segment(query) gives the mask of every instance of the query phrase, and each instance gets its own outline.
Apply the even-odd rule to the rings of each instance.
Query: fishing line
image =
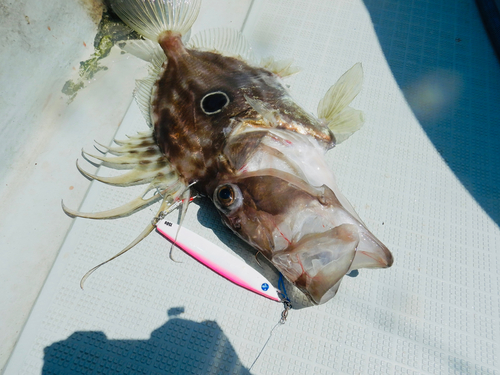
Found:
[[[252,371],[251,370],[263,352],[271,338],[274,330],[285,323],[288,316],[288,312],[293,308],[288,297],[284,283],[284,279],[282,274],[280,273],[278,284],[278,293],[282,296],[282,300],[284,307],[284,309],[281,314],[280,320],[275,324],[271,330],[267,339],[257,356],[251,365],[248,371]]]

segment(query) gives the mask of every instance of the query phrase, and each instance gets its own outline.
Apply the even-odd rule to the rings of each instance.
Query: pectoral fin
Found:
[[[361,89],[363,78],[363,71],[361,63],[357,63],[349,70],[328,90],[323,99],[319,102],[318,109],[318,117],[323,120],[334,134],[336,138],[336,144],[340,143],[346,139],[356,131],[360,129],[364,122],[364,117],[362,111],[354,109],[348,106],[359,93]]]

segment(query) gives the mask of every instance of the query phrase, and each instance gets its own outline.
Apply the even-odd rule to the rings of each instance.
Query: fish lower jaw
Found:
[[[308,234],[288,249],[274,254],[272,262],[290,281],[307,295],[316,304],[324,303],[335,295],[341,280],[351,267],[359,241],[358,231],[356,226],[352,224],[344,224],[321,233]]]

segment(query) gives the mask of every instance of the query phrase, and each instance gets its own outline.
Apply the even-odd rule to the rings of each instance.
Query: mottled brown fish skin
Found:
[[[210,196],[208,185],[217,177],[218,173],[228,173],[227,166],[220,163],[220,158],[225,142],[226,136],[239,120],[260,118],[258,114],[247,102],[245,96],[260,100],[278,111],[284,120],[277,127],[293,128],[295,123],[300,124],[300,132],[308,132],[329,147],[333,146],[334,138],[330,131],[289,99],[288,94],[275,75],[267,70],[250,66],[241,60],[216,53],[186,49],[179,36],[166,33],[160,39],[160,44],[168,57],[164,71],[156,85],[152,104],[153,120],[156,140],[160,148],[186,183],[197,182],[196,187],[200,192]],[[205,95],[218,91],[225,93],[229,98],[229,104],[223,108],[221,112],[209,115],[202,110],[200,102]]]

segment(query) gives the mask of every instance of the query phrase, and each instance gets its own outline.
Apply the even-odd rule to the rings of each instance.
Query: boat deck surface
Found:
[[[133,239],[156,213],[155,205],[125,219],[106,221],[75,219],[5,369],[5,374],[230,374],[500,374],[500,70],[474,1],[317,0],[254,0],[245,19],[238,24],[259,57],[293,58],[302,71],[286,80],[295,99],[312,113],[328,88],[355,63],[362,62],[365,76],[363,89],[352,105],[366,113],[365,127],[327,154],[327,161],[335,173],[340,187],[370,230],[390,248],[396,261],[389,270],[360,270],[358,277],[345,277],[336,298],[323,305],[312,307],[287,283],[293,306],[286,322],[275,329],[263,351],[263,347],[281,315],[284,306],[235,286],[177,249],[172,255],[176,262],[169,259],[169,243],[155,232],[132,250],[96,271],[81,290],[78,282],[87,271],[116,253]],[[252,251],[223,226],[209,199],[199,199],[190,206],[183,225],[249,262],[277,286],[279,276],[269,264],[257,265]],[[113,188],[94,181],[80,209],[84,211],[98,211],[121,205],[140,193],[141,188]],[[132,102],[116,135],[118,139],[147,128],[136,105]]]

